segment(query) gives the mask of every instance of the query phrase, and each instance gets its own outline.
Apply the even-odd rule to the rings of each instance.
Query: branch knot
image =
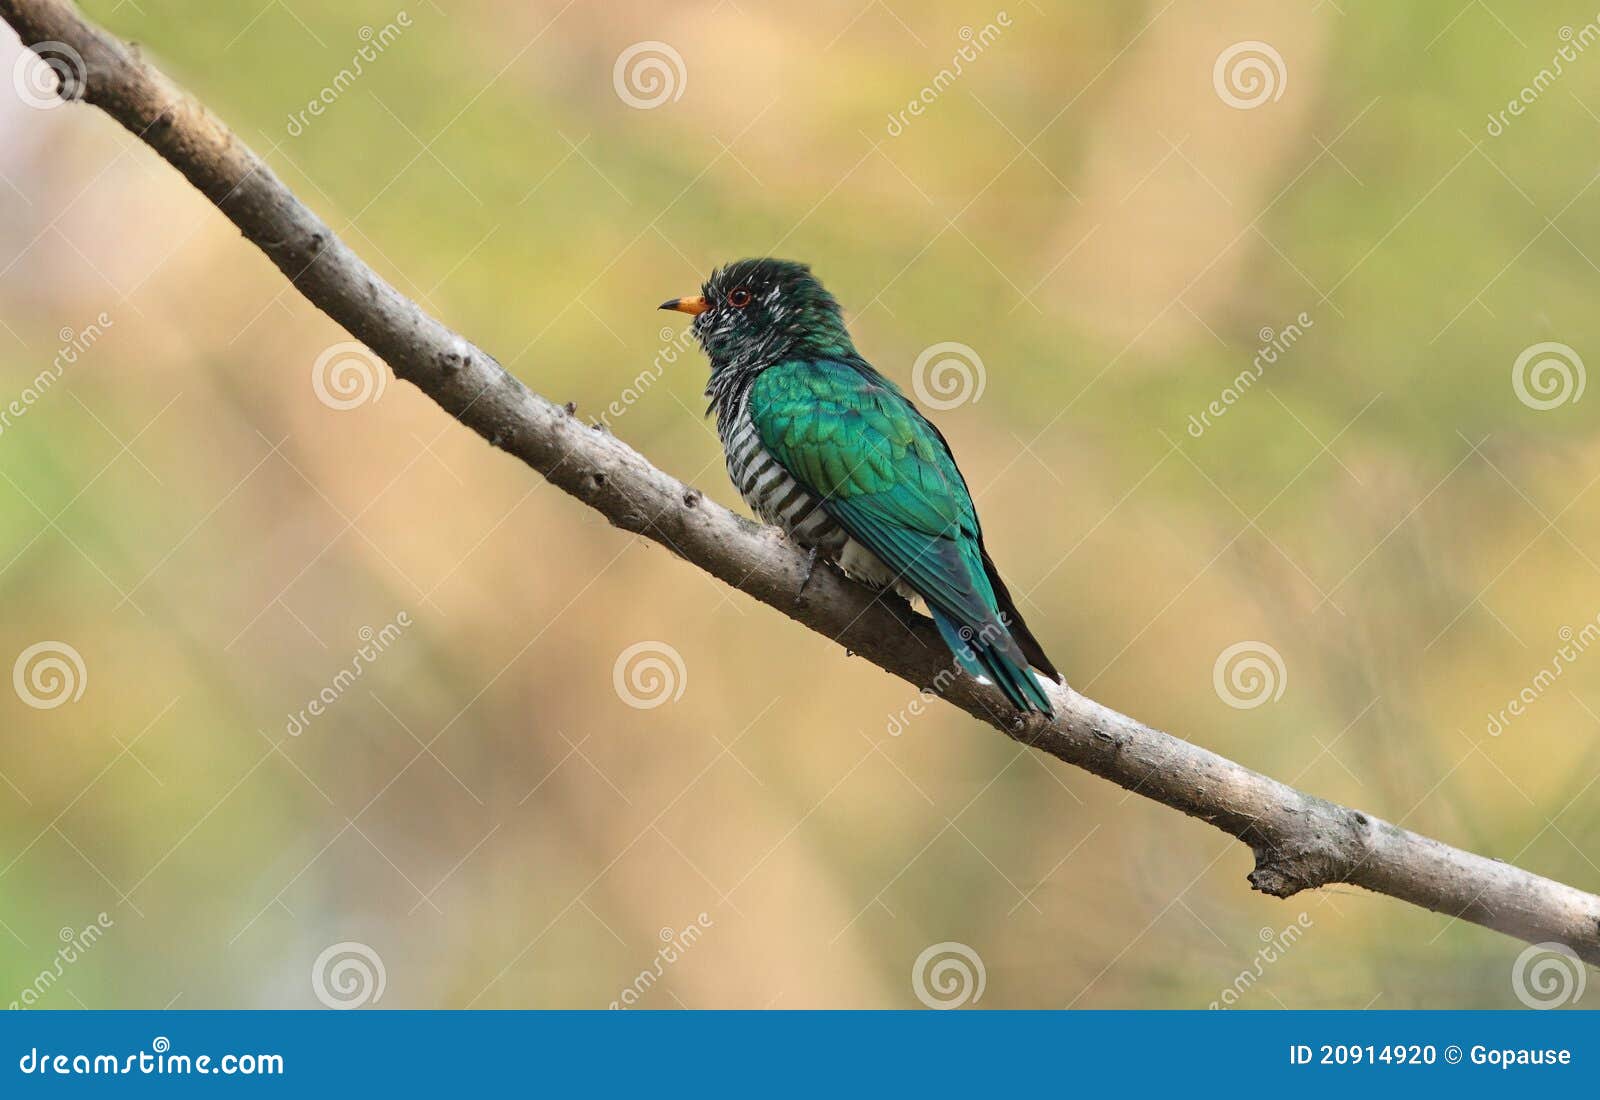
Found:
[[[1272,828],[1254,827],[1241,837],[1252,848],[1257,864],[1247,878],[1255,890],[1284,899],[1306,890],[1349,880],[1369,852],[1371,821],[1362,813],[1310,796],[1303,796],[1303,805],[1287,809],[1291,819]]]

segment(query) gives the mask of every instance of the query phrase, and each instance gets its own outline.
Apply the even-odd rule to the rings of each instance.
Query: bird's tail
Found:
[[[958,625],[939,609],[929,607],[941,635],[963,669],[975,677],[986,679],[995,684],[1013,705],[1023,711],[1032,711],[1054,716],[1053,707],[1017,643],[1002,623],[996,620],[976,631]]]

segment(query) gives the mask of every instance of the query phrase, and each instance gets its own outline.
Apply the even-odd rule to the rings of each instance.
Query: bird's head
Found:
[[[739,260],[715,270],[703,285],[699,295],[669,300],[658,308],[693,314],[693,332],[712,364],[714,374],[730,370],[753,371],[796,357],[834,357],[855,354],[837,302],[803,264],[768,258]]]

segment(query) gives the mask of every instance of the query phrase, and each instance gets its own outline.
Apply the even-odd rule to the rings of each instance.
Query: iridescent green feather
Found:
[[[829,360],[791,360],[764,369],[750,387],[748,410],[767,452],[795,478],[823,499],[823,508],[856,540],[923,597],[964,668],[990,676],[1017,705],[1050,712],[1050,704],[1028,668],[1030,663],[1014,639],[994,588],[973,500],[943,438],[894,385],[861,363]]]

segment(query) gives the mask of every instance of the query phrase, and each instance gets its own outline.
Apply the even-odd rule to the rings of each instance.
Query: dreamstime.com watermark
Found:
[[[80,330],[64,327],[57,333],[61,343],[50,365],[33,378],[14,399],[0,409],[0,434],[11,428],[63,377],[68,367],[76,365],[114,323],[108,312],[101,312],[91,323]]]
[[[1231,1008],[1263,977],[1267,969],[1281,959],[1303,936],[1315,924],[1307,912],[1301,912],[1295,920],[1278,931],[1266,926],[1260,929],[1259,936],[1263,946],[1257,950],[1250,964],[1240,972],[1233,982],[1220,991],[1218,998],[1210,1002],[1209,1009],[1216,1010]]]
[[[1250,110],[1281,99],[1286,90],[1288,75],[1286,63],[1278,50],[1268,43],[1254,40],[1246,40],[1232,44],[1220,52],[1214,63],[1212,75],[1214,90],[1224,104],[1238,110]]]
[[[389,371],[385,364],[362,343],[354,341],[342,341],[325,348],[312,365],[311,381],[314,394],[322,404],[337,411],[346,411],[380,400],[385,390]]]
[[[1575,1004],[1584,996],[1587,978],[1586,966],[1571,948],[1558,942],[1544,942],[1524,948],[1513,964],[1511,978],[1513,992],[1524,1005],[1535,1010],[1548,1010]]]
[[[1515,719],[1521,717],[1550,690],[1571,666],[1577,662],[1600,637],[1600,614],[1575,631],[1569,626],[1563,626],[1557,634],[1563,643],[1552,655],[1549,663],[1539,669],[1527,684],[1498,712],[1488,712],[1485,730],[1489,736],[1499,737]]]
[[[68,643],[48,639],[29,646],[18,655],[13,666],[13,687],[20,700],[33,709],[48,710],[81,700],[87,685],[87,667],[80,653]]]
[[[312,990],[319,1001],[328,1008],[338,1010],[358,1009],[379,1002],[386,988],[386,969],[377,951],[367,944],[355,941],[343,941],[329,946],[320,953],[312,965],[310,976]]]
[[[301,136],[309,127],[313,119],[319,118],[365,73],[365,66],[377,60],[414,23],[408,12],[401,10],[384,26],[376,30],[369,25],[361,27],[358,34],[362,44],[352,57],[349,65],[341,69],[302,109],[287,116],[286,131],[291,138]]]
[[[634,709],[647,710],[680,700],[687,688],[687,668],[681,654],[672,646],[664,642],[647,640],[627,647],[618,655],[613,668],[613,687],[619,699]]]
[[[1260,343],[1249,367],[1243,370],[1197,415],[1191,414],[1186,429],[1191,437],[1198,439],[1248,393],[1263,376],[1269,366],[1276,365],[1314,325],[1314,320],[1303,310],[1287,325],[1276,331],[1266,325],[1257,333]]]
[[[1600,15],[1575,31],[1570,25],[1561,27],[1557,36],[1562,42],[1551,59],[1550,65],[1543,68],[1507,102],[1505,108],[1487,113],[1486,132],[1490,137],[1499,137],[1511,124],[1511,120],[1522,116],[1565,72],[1564,63],[1575,62],[1590,46],[1600,39]]]
[[[36,43],[19,54],[13,68],[12,80],[14,92],[22,103],[34,109],[49,110],[83,98],[87,87],[87,68],[83,59],[76,49],[63,42],[51,40]]]
[[[281,1054],[243,1053],[231,1052],[217,1056],[208,1054],[194,1055],[171,1053],[170,1039],[159,1035],[151,1041],[149,1049],[122,1055],[109,1053],[79,1054],[53,1053],[33,1047],[19,1058],[18,1069],[25,1074],[72,1076],[182,1076],[195,1075],[282,1076],[285,1072],[284,1058]]]
[[[1247,639],[1227,647],[1218,655],[1213,668],[1213,687],[1220,700],[1236,710],[1252,709],[1281,699],[1287,687],[1287,668],[1281,654],[1268,643]]]
[[[927,347],[919,355],[912,366],[912,386],[914,394],[921,403],[936,411],[948,411],[968,403],[978,403],[986,387],[986,371],[980,355],[970,346],[960,342],[944,341]]]
[[[1586,369],[1580,354],[1572,346],[1558,342],[1542,342],[1531,345],[1520,353],[1512,366],[1511,377],[1513,391],[1521,403],[1536,411],[1548,411],[1564,405],[1579,403],[1586,387]]]
[[[67,970],[92,948],[115,923],[105,912],[98,914],[95,922],[80,929],[64,926],[60,929],[58,937],[62,945],[57,951],[52,964],[39,972],[32,983],[21,990],[9,1003],[9,1010],[19,1010],[31,1008],[63,979]]]
[[[666,42],[649,40],[635,43],[620,52],[613,65],[613,87],[620,100],[629,107],[642,110],[650,110],[682,98],[687,86],[687,66],[679,51]]]
[[[887,117],[886,132],[891,138],[900,136],[910,127],[913,119],[921,117],[965,71],[965,66],[974,62],[1012,25],[1012,18],[1006,10],[999,10],[992,20],[976,30],[970,26],[962,26],[957,34],[962,43],[952,56],[950,65],[942,68],[897,112],[890,112]]]
[[[707,913],[701,912],[693,923],[679,930],[664,925],[658,933],[663,945],[656,954],[651,965],[641,970],[630,985],[621,990],[618,997],[610,1002],[609,1009],[616,1010],[631,1008],[664,976],[666,969],[679,961],[702,937],[703,931],[711,928],[714,922]]]
[[[986,968],[978,952],[969,945],[956,941],[944,941],[925,948],[916,958],[911,969],[912,989],[919,1001],[929,1008],[937,1010],[950,1010],[977,1003],[986,988]]]
[[[964,674],[963,661],[975,660],[975,645],[986,645],[1007,633],[1007,618],[1002,612],[996,622],[986,625],[975,632],[963,627],[965,645],[953,661],[938,672],[929,686],[918,689],[918,693],[899,712],[888,714],[885,729],[890,737],[899,737],[908,729],[912,721],[928,712],[931,703],[939,699],[948,687]]]
[[[401,610],[391,622],[376,630],[369,626],[362,627],[358,635],[363,644],[355,651],[348,666],[340,670],[324,688],[309,700],[299,713],[288,713],[285,731],[290,737],[298,737],[308,729],[314,719],[323,715],[405,631],[414,624],[408,613]]]
[[[687,327],[680,330],[664,325],[659,334],[664,346],[657,352],[650,365],[639,372],[634,378],[606,408],[598,420],[608,430],[614,430],[614,422],[631,410],[664,375],[668,367],[676,363],[681,355],[690,350],[695,343],[692,329]]]

